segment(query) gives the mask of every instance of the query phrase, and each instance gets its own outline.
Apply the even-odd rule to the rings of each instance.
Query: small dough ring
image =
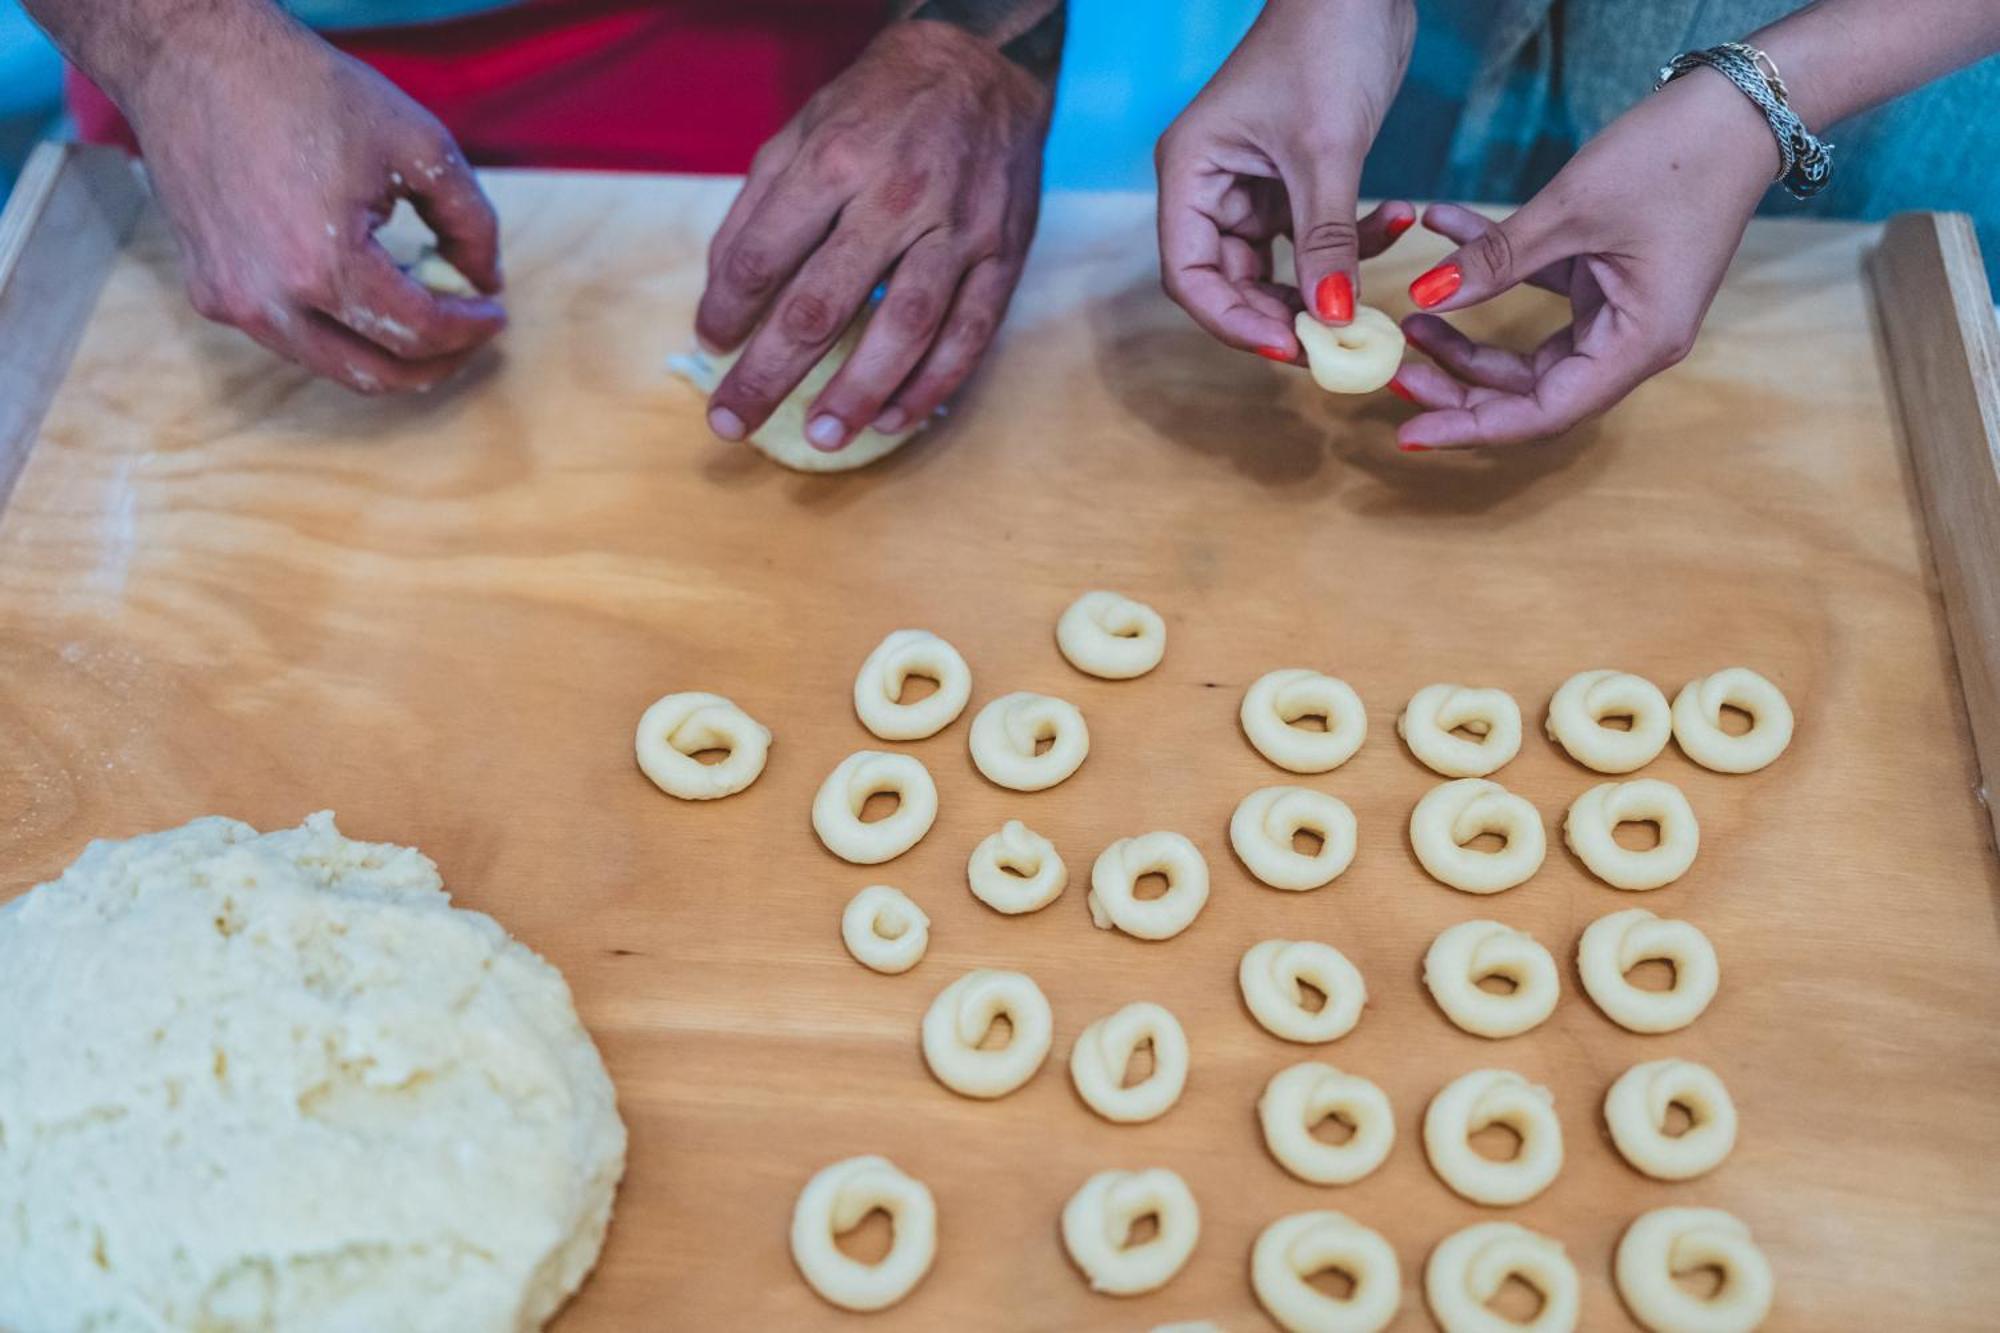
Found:
[[[1242,700],[1238,716],[1247,737],[1256,750],[1275,765],[1296,773],[1319,773],[1333,770],[1350,759],[1366,738],[1367,723],[1365,707],[1353,689],[1344,682],[1309,669],[1290,668],[1271,671],[1252,684]],[[1327,726],[1323,733],[1293,726],[1297,720],[1311,716],[1324,716]]]
[[[1433,771],[1448,777],[1484,777],[1505,765],[1518,754],[1522,738],[1522,721],[1519,707],[1512,697],[1499,689],[1466,687],[1453,684],[1433,684],[1416,693],[1398,720],[1398,730],[1415,756]],[[1469,740],[1451,734],[1458,727],[1477,733],[1479,740]]]
[[[927,915],[899,889],[885,885],[871,885],[858,892],[842,912],[842,938],[849,951],[863,965],[881,974],[900,974],[918,964],[928,946],[929,922]]]
[[[1691,806],[1677,787],[1660,779],[1641,779],[1601,784],[1580,795],[1570,807],[1564,826],[1564,841],[1597,877],[1616,888],[1632,891],[1656,890],[1680,878],[1690,867],[1699,848],[1699,826]],[[1618,844],[1613,835],[1618,825],[1625,822],[1650,822],[1658,825],[1658,845],[1646,850],[1632,850]]]
[[[743,790],[762,774],[772,734],[726,697],[710,693],[686,692],[666,695],[647,708],[638,725],[635,740],[636,761],[649,779],[666,793],[687,800],[715,799]],[[728,750],[728,758],[714,765],[704,764],[692,756],[711,749]]]
[[[1162,1005],[1136,1001],[1090,1024],[1079,1035],[1071,1051],[1070,1070],[1078,1094],[1092,1110],[1109,1121],[1137,1124],[1158,1118],[1174,1105],[1184,1088],[1190,1062],[1188,1041],[1177,1018]],[[1130,1086],[1123,1085],[1128,1066],[1140,1044],[1151,1043],[1154,1066],[1146,1079]]]
[[[1795,725],[1792,711],[1782,692],[1766,678],[1747,668],[1732,667],[1688,683],[1675,698],[1672,711],[1674,736],[1685,753],[1698,764],[1717,772],[1744,773],[1760,770],[1778,758],[1788,746]],[[1726,706],[1737,708],[1751,717],[1750,731],[1732,736],[1721,729],[1721,709]]]
[[[1530,803],[1488,779],[1468,778],[1445,782],[1425,795],[1413,810],[1410,823],[1411,847],[1428,874],[1450,887],[1471,893],[1488,894],[1510,889],[1530,878],[1541,865],[1547,848],[1540,816]],[[1464,845],[1487,832],[1504,838],[1505,846],[1494,852],[1471,849]]]
[[[1044,908],[1064,891],[1068,882],[1067,867],[1051,842],[1017,820],[1010,820],[998,831],[985,837],[975,848],[968,862],[968,883],[974,896],[991,908],[1005,914],[1023,914]]]
[[[1426,1267],[1426,1295],[1442,1333],[1573,1333],[1579,1321],[1580,1285],[1576,1270],[1560,1242],[1509,1222],[1488,1222],[1472,1225],[1449,1236],[1433,1250]],[[1487,1305],[1510,1278],[1517,1278],[1538,1292],[1543,1304],[1535,1316],[1524,1323],[1501,1315]]]
[[[1095,861],[1087,902],[1095,925],[1101,929],[1116,928],[1141,939],[1162,940],[1178,934],[1189,926],[1209,898],[1209,873],[1204,857],[1191,841],[1176,832],[1153,832],[1113,842]],[[1133,893],[1139,879],[1154,872],[1164,876],[1168,886],[1165,894],[1150,900],[1138,900]]]
[[[1475,920],[1452,926],[1438,936],[1425,955],[1424,978],[1426,986],[1448,1018],[1462,1030],[1485,1037],[1502,1038],[1524,1033],[1543,1022],[1554,1010],[1560,994],[1559,972],[1550,952],[1529,934],[1493,921]],[[1477,983],[1491,976],[1513,981],[1515,989],[1505,994],[1486,991]]]
[[[1294,331],[1306,356],[1309,371],[1320,388],[1332,393],[1358,394],[1375,392],[1390,383],[1399,369],[1407,339],[1394,318],[1371,306],[1356,306],[1351,323],[1340,327],[1327,326],[1302,310],[1295,316]]]
[[[1615,1022],[1633,1032],[1653,1034],[1678,1030],[1693,1022],[1713,999],[1719,984],[1719,964],[1713,947],[1700,929],[1685,921],[1658,918],[1647,910],[1635,908],[1606,915],[1588,926],[1579,941],[1578,962],[1583,987],[1594,1003]],[[1674,966],[1674,986],[1668,991],[1651,991],[1632,985],[1625,977],[1632,968],[1648,960],[1664,960]]]
[[[937,789],[923,763],[909,755],[863,750],[848,757],[830,773],[814,799],[811,821],[823,844],[836,855],[854,864],[877,864],[895,858],[913,847],[930,829],[938,811]],[[869,796],[885,793],[897,795],[899,805],[891,815],[871,823],[859,818]]]
[[[1708,1067],[1691,1061],[1668,1059],[1635,1065],[1614,1083],[1605,1098],[1605,1119],[1616,1147],[1629,1164],[1645,1174],[1661,1180],[1687,1180],[1719,1167],[1733,1149],[1737,1132],[1737,1115],[1732,1101],[1720,1078]],[[1692,1123],[1684,1133],[1674,1138],[1664,1132],[1670,1106],[1678,1104],[1688,1112]]]
[[[1361,973],[1337,948],[1320,942],[1270,939],[1250,947],[1239,963],[1239,982],[1246,1004],[1259,1024],[1274,1035],[1292,1042],[1315,1044],[1330,1042],[1347,1034],[1357,1024],[1366,1000],[1366,988]],[[1325,996],[1325,1003],[1318,1011],[1308,1011],[1302,1004],[1300,982],[1311,985]]]
[[[1465,1074],[1442,1089],[1427,1107],[1423,1130],[1427,1155],[1433,1168],[1446,1185],[1472,1202],[1497,1206],[1523,1203],[1541,1193],[1556,1178],[1563,1161],[1562,1134],[1550,1091],[1510,1071],[1488,1069]],[[1522,1141],[1516,1158],[1496,1162],[1479,1154],[1469,1143],[1472,1134],[1497,1123],[1513,1129]]]
[[[1254,791],[1242,800],[1233,815],[1228,829],[1233,849],[1254,876],[1271,887],[1293,891],[1311,890],[1332,881],[1350,866],[1357,847],[1357,822],[1346,803],[1329,794],[1295,786],[1271,786]],[[1320,837],[1322,846],[1310,856],[1294,850],[1293,836],[1303,830]]]
[[[1347,1184],[1362,1179],[1383,1164],[1395,1141],[1395,1122],[1387,1095],[1374,1083],[1321,1062],[1307,1061],[1285,1068],[1270,1079],[1257,1106],[1267,1150],[1282,1167],[1301,1180],[1320,1185]],[[1331,1115],[1350,1125],[1353,1134],[1342,1143],[1328,1143],[1313,1136],[1312,1129]]]
[[[1600,773],[1621,774],[1641,768],[1659,755],[1672,733],[1671,713],[1664,694],[1650,682],[1638,676],[1609,669],[1592,669],[1573,676],[1554,693],[1545,726],[1548,736],[1575,760]],[[1603,726],[1604,718],[1629,717],[1629,731]]]
[[[1376,1333],[1394,1320],[1401,1298],[1400,1270],[1394,1250],[1379,1234],[1340,1213],[1331,1210],[1296,1213],[1279,1219],[1262,1230],[1253,1247],[1251,1284],[1258,1302],[1285,1333]],[[1349,1278],[1353,1287],[1344,1298],[1329,1296],[1309,1285],[1310,1276],[1328,1270],[1337,1270]]]
[[[1050,1048],[1053,1028],[1050,1004],[1033,980],[1023,973],[976,968],[941,990],[922,1019],[921,1044],[926,1063],[937,1080],[951,1090],[967,1097],[990,1099],[1006,1095],[1024,1084],[1038,1071]],[[978,1049],[992,1024],[1003,1015],[1013,1030],[1007,1046],[991,1049]]]
[[[1200,1237],[1200,1210],[1181,1176],[1162,1167],[1138,1171],[1106,1170],[1090,1177],[1063,1208],[1060,1227],[1066,1250],[1095,1291],[1118,1296],[1136,1295],[1159,1288],[1180,1272]],[[1134,1223],[1148,1216],[1157,1219],[1157,1233],[1145,1241],[1128,1245],[1125,1241]]]
[[[1067,660],[1080,671],[1105,679],[1120,680],[1138,677],[1154,669],[1163,658],[1166,644],[1166,625],[1158,613],[1148,605],[1109,591],[1089,591],[1078,598],[1060,617],[1056,632],[1059,649]]]
[[[901,629],[890,633],[865,660],[854,683],[854,703],[858,718],[871,733],[885,741],[908,741],[930,737],[951,724],[963,712],[971,690],[971,673],[962,656],[949,642],[926,630]],[[921,700],[907,704],[900,702],[905,684],[911,676],[930,678],[938,688]]]
[[[1620,1238],[1614,1261],[1614,1278],[1622,1300],[1639,1323],[1653,1333],[1747,1333],[1759,1327],[1769,1312],[1774,1293],[1773,1277],[1767,1260],[1752,1240],[1749,1228],[1733,1215],[1713,1208],[1663,1207],[1640,1215]],[[1675,1276],[1706,1267],[1719,1269],[1724,1279],[1714,1296],[1704,1299],[1688,1293],[1675,1282]]]
[[[849,1310],[863,1312],[881,1310],[903,1299],[928,1272],[936,1251],[936,1208],[929,1190],[881,1156],[852,1157],[825,1167],[812,1178],[798,1197],[793,1214],[790,1239],[793,1258],[809,1285],[828,1302]],[[861,1263],[839,1250],[834,1237],[855,1227],[876,1208],[885,1211],[892,1219],[895,1235],[889,1253],[874,1264]]]
[[[1039,791],[1059,784],[1074,773],[1088,753],[1090,735],[1082,715],[1075,706],[1059,699],[1029,692],[1017,692],[992,699],[975,717],[970,734],[970,753],[977,769],[994,784],[1018,791]],[[1040,740],[1052,741],[1049,750],[1037,755],[1036,748]]]

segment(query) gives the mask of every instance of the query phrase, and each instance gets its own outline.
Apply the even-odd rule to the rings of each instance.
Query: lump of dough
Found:
[[[410,277],[434,293],[472,298],[482,295],[473,283],[456,267],[440,255],[434,247],[426,245],[406,270]]]
[[[1406,339],[1397,322],[1379,309],[1357,305],[1351,324],[1340,327],[1326,326],[1304,311],[1295,316],[1295,332],[1305,353],[1311,375],[1321,388],[1333,393],[1356,394],[1373,392],[1386,386],[1399,369]]]

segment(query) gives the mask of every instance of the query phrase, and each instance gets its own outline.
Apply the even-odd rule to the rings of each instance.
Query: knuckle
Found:
[[[993,317],[983,312],[962,313],[954,321],[948,337],[948,360],[955,365],[967,362],[991,340],[996,326]]]
[[[883,211],[894,217],[905,217],[914,212],[927,194],[931,179],[930,171],[921,167],[912,167],[894,172],[882,187],[878,202]]]
[[[1347,254],[1358,250],[1358,229],[1355,221],[1344,219],[1332,219],[1317,222],[1308,227],[1303,236],[1297,238],[1296,247],[1301,252],[1317,255],[1326,254]]]
[[[777,267],[766,252],[755,246],[739,244],[726,255],[722,267],[722,275],[730,285],[751,296],[765,295],[775,286],[778,279]]]
[[[1505,231],[1494,226],[1481,234],[1465,247],[1472,260],[1495,280],[1504,281],[1510,278],[1514,269],[1514,259],[1511,243]]]
[[[918,337],[930,331],[939,319],[941,311],[938,297],[932,292],[922,289],[908,289],[889,293],[883,302],[879,316],[893,332],[910,337]]]
[[[817,294],[809,291],[796,293],[784,301],[779,314],[779,326],[787,335],[801,343],[814,346],[833,341],[841,326],[840,312],[833,304]]]
[[[868,176],[873,154],[861,133],[853,128],[828,128],[814,141],[810,154],[812,169],[822,181],[844,191],[852,191]]]

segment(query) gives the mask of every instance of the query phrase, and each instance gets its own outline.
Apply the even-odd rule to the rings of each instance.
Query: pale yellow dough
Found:
[[[877,864],[897,857],[916,844],[929,830],[937,814],[936,788],[925,766],[911,755],[862,750],[848,757],[829,774],[816,796],[812,809],[812,823],[823,844],[838,857],[856,864]],[[899,802],[894,812],[878,821],[864,822],[860,816],[870,796],[893,793]]]
[[[1567,679],[1552,698],[1546,722],[1546,734],[1582,765],[1607,774],[1622,774],[1642,767],[1657,757],[1672,735],[1670,708],[1663,693],[1649,681],[1632,674],[1609,669],[1591,669]],[[1604,725],[1606,719],[1626,718],[1629,728],[1619,729]]]
[[[1240,704],[1239,716],[1244,732],[1255,749],[1274,764],[1295,773],[1321,773],[1335,769],[1352,757],[1366,738],[1367,720],[1365,708],[1355,691],[1343,681],[1306,668],[1286,668],[1268,672],[1251,685]],[[1295,725],[1299,720],[1316,716],[1325,719],[1325,731],[1314,731]]]
[[[1095,862],[1087,902],[1094,925],[1101,929],[1117,929],[1141,939],[1164,941],[1189,927],[1209,898],[1209,873],[1205,859],[1191,841],[1178,833],[1159,831],[1119,840],[1106,849]],[[1138,880],[1156,872],[1167,880],[1167,892],[1156,898],[1141,901],[1134,893]]]
[[[1737,1132],[1737,1113],[1724,1084],[1710,1068],[1692,1061],[1665,1059],[1633,1066],[1612,1085],[1604,1104],[1605,1122],[1620,1153],[1634,1168],[1661,1180],[1683,1180],[1702,1175],[1720,1165],[1734,1148]],[[1691,1124],[1682,1134],[1669,1136],[1665,1131],[1669,1109],[1678,1104],[1687,1111]]]
[[[796,1200],[790,1234],[791,1251],[801,1274],[817,1293],[834,1305],[858,1312],[878,1311],[902,1300],[927,1274],[936,1252],[936,1208],[930,1191],[884,1157],[857,1156],[826,1166],[812,1178]],[[839,1249],[835,1238],[859,1225],[870,1212],[879,1209],[888,1214],[894,1227],[890,1252],[872,1264],[855,1260]]]
[[[1509,1070],[1478,1070],[1459,1077],[1437,1094],[1427,1108],[1423,1128],[1426,1151],[1433,1169],[1450,1188],[1471,1201],[1488,1205],[1512,1205],[1534,1198],[1553,1182],[1564,1160],[1563,1139],[1551,1091]],[[1519,1153],[1509,1161],[1494,1161],[1478,1153],[1468,1141],[1473,1134],[1495,1123],[1513,1129],[1520,1139]]]
[[[1659,918],[1647,910],[1635,908],[1609,914],[1592,923],[1581,936],[1578,952],[1579,973],[1586,993],[1608,1017],[1629,1030],[1641,1033],[1661,1033],[1682,1028],[1693,1022],[1712,1000],[1719,986],[1719,965],[1714,949],[1703,933],[1689,922]],[[1649,959],[1672,963],[1675,984],[1667,991],[1646,990],[1633,985],[1625,974]]]
[[[1318,888],[1339,876],[1351,863],[1357,848],[1357,822],[1349,806],[1330,794],[1296,786],[1271,786],[1254,791],[1242,800],[1231,818],[1229,833],[1233,849],[1253,875],[1271,887],[1295,892]],[[1293,847],[1294,836],[1303,831],[1317,836],[1322,844],[1313,854],[1301,853]]]
[[[1794,725],[1793,713],[1783,693],[1766,678],[1747,668],[1735,667],[1689,682],[1676,697],[1672,709],[1674,736],[1687,756],[1710,770],[1729,773],[1745,773],[1764,768],[1782,754],[1790,742]],[[1721,709],[1726,706],[1737,708],[1751,717],[1751,730],[1732,736],[1721,729]]]
[[[763,772],[772,734],[726,697],[704,692],[686,692],[666,695],[644,711],[634,739],[637,762],[648,778],[663,791],[685,800],[715,799],[742,791]],[[708,750],[725,750],[726,759],[710,766],[692,757]]]
[[[1477,1223],[1449,1236],[1434,1249],[1426,1266],[1425,1289],[1432,1312],[1444,1333],[1573,1333],[1579,1322],[1580,1284],[1576,1270],[1559,1242],[1510,1222]],[[1500,1314],[1487,1305],[1510,1278],[1517,1278],[1535,1290],[1543,1302],[1537,1314],[1523,1323]]]
[[[1636,1320],[1652,1333],[1752,1333],[1768,1316],[1775,1291],[1771,1268],[1743,1222],[1721,1209],[1664,1206],[1639,1216],[1619,1241],[1614,1261],[1614,1278],[1621,1297]],[[1724,1280],[1713,1296],[1704,1299],[1683,1289],[1674,1278],[1709,1266],[1720,1270]]]
[[[1658,779],[1642,779],[1601,784],[1580,795],[1569,809],[1564,826],[1565,842],[1597,877],[1614,887],[1632,892],[1659,889],[1681,877],[1692,864],[1699,849],[1699,826],[1690,804],[1675,785]],[[1613,835],[1619,823],[1653,823],[1658,829],[1658,843],[1648,850],[1634,850],[1618,844]]]
[[[1002,914],[1016,915],[1041,910],[1063,892],[1069,879],[1066,865],[1050,841],[1017,820],[1010,820],[998,831],[985,837],[975,848],[968,861],[968,883],[973,896]]]
[[[1318,1061],[1306,1061],[1281,1070],[1270,1079],[1257,1107],[1267,1149],[1278,1163],[1299,1179],[1316,1184],[1348,1184],[1369,1175],[1385,1161],[1396,1139],[1394,1117],[1386,1094],[1373,1082]],[[1315,1136],[1312,1130],[1330,1116],[1345,1122],[1353,1131],[1345,1141],[1331,1144]]]
[[[962,712],[970,696],[971,674],[963,658],[951,644],[930,631],[903,628],[888,635],[866,659],[855,680],[854,703],[858,719],[878,738],[894,742],[928,738],[951,724]],[[932,679],[938,688],[924,698],[910,703],[901,702],[905,684],[911,676]]]
[[[1239,964],[1239,983],[1246,1004],[1259,1024],[1274,1035],[1292,1042],[1315,1044],[1330,1042],[1347,1034],[1357,1024],[1368,997],[1361,973],[1337,948],[1321,942],[1270,939],[1247,949]],[[1301,983],[1309,984],[1326,998],[1317,1012],[1304,1007]]]
[[[1078,1094],[1093,1111],[1113,1122],[1138,1123],[1156,1119],[1174,1105],[1184,1088],[1190,1061],[1189,1045],[1179,1022],[1169,1010],[1151,1002],[1134,1002],[1086,1026],[1071,1050],[1070,1070]],[[1150,1044],[1154,1067],[1145,1079],[1125,1087],[1126,1070],[1141,1044]]]
[[[1425,795],[1413,810],[1410,823],[1411,848],[1426,871],[1441,883],[1468,893],[1489,894],[1511,889],[1532,876],[1542,863],[1547,848],[1541,818],[1532,805],[1495,782],[1477,777],[1448,781]],[[1494,852],[1466,846],[1482,834],[1498,835],[1505,845]]]
[[[1418,760],[1441,775],[1458,778],[1487,776],[1515,758],[1522,740],[1521,710],[1510,695],[1495,688],[1474,688],[1448,683],[1429,685],[1415,694],[1398,720],[1398,731]],[[1473,734],[1474,740],[1452,734],[1460,728]]]
[[[1096,677],[1116,680],[1131,679],[1148,673],[1162,661],[1166,644],[1166,623],[1152,607],[1114,592],[1098,590],[1085,593],[1062,614],[1057,627],[1058,646],[1064,657],[1076,668]]]
[[[1303,1212],[1283,1217],[1263,1229],[1253,1246],[1251,1279],[1254,1296],[1285,1333],[1376,1333],[1393,1322],[1401,1300],[1400,1268],[1393,1247],[1378,1233],[1333,1210]],[[1308,1283],[1312,1275],[1331,1270],[1345,1274],[1352,1284],[1345,1298],[1326,1295]]]
[[[859,891],[842,912],[842,937],[848,951],[866,967],[883,974],[899,974],[917,965],[927,948],[930,921],[925,913],[899,889],[885,885],[871,885]]]
[[[1179,1175],[1162,1167],[1138,1171],[1107,1170],[1094,1175],[1068,1200],[1061,1217],[1061,1231],[1066,1250],[1095,1291],[1119,1297],[1153,1291],[1173,1278],[1186,1263],[1200,1235],[1200,1213],[1192,1194]],[[1156,1219],[1156,1235],[1135,1244],[1126,1241],[1133,1224],[1148,1215]]]
[[[926,1063],[940,1083],[964,1096],[988,1100],[1008,1094],[1032,1078],[1046,1058],[1052,1041],[1053,1021],[1049,1003],[1035,982],[1023,973],[979,968],[964,975],[940,991],[921,1022],[921,1044]],[[1013,1031],[1005,1047],[980,1049],[980,1043],[998,1018],[1005,1015]]]
[[[980,773],[997,785],[1019,791],[1039,791],[1053,786],[1070,777],[1084,761],[1089,749],[1089,731],[1080,710],[1064,700],[1030,692],[1014,692],[989,701],[974,718],[969,737],[970,754]],[[1050,741],[1050,748],[1038,754],[1037,747],[1041,741]]]
[[[1450,1020],[1465,1031],[1488,1038],[1503,1038],[1526,1032],[1544,1021],[1554,1011],[1560,992],[1558,969],[1548,950],[1526,933],[1493,921],[1477,920],[1457,924],[1440,934],[1426,953],[1423,972],[1426,986]],[[1488,992],[1477,983],[1492,976],[1512,981],[1516,989],[1505,993]]]
[[[1407,339],[1397,322],[1381,310],[1364,305],[1355,307],[1352,323],[1337,328],[1322,323],[1303,310],[1295,316],[1294,329],[1306,356],[1310,372],[1319,387],[1331,393],[1358,394],[1374,392],[1386,386],[1398,371]]]

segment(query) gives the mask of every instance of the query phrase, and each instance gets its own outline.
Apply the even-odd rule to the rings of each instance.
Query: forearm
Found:
[[[1816,134],[1838,121],[1909,92],[1960,67],[2000,51],[2000,4],[1992,0],[1819,0],[1745,39],[1773,57],[1786,84],[1793,109]]]
[[[165,63],[188,56],[225,59],[291,30],[292,24],[270,0],[24,0],[27,13],[46,30],[67,57],[129,113],[147,77]]]
[[[951,24],[992,42],[1002,53],[1052,88],[1059,68],[1066,22],[1067,0],[894,0],[893,13],[897,19],[938,21]]]

